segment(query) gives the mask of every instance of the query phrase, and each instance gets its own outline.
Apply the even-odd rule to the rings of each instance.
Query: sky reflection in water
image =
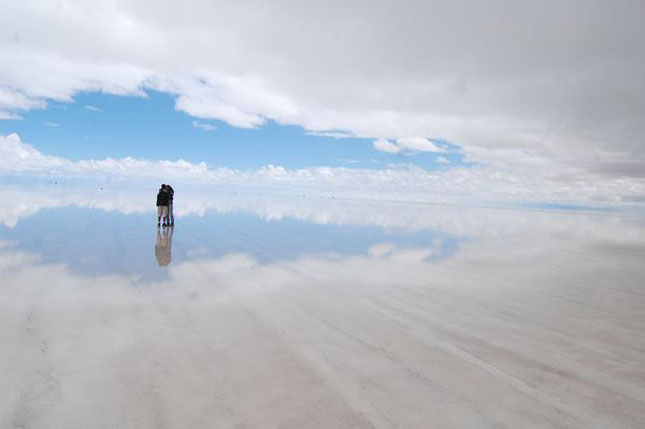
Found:
[[[162,413],[169,426],[200,426],[201,419],[223,426],[279,426],[316,416],[322,427],[419,426],[430,421],[438,427],[456,426],[641,427],[645,422],[644,328],[645,228],[644,219],[590,214],[490,209],[243,193],[177,192],[171,259],[167,265],[163,239],[171,230],[157,230],[152,191],[102,192],[90,189],[12,188],[1,189],[15,204],[0,206],[0,337],[6,339],[0,359],[5,388],[0,395],[0,426],[69,427],[75,418],[116,428],[125,421],[153,427]],[[79,410],[94,410],[79,418]],[[273,387],[267,394],[259,385]],[[105,404],[105,393],[115,399]]]
[[[190,215],[179,218],[174,228],[157,228],[154,214],[129,214],[77,207],[63,207],[43,210],[19,222],[14,228],[0,227],[0,240],[11,241],[14,249],[40,254],[43,262],[64,264],[74,271],[88,275],[104,275],[113,273],[158,278],[160,274],[154,263],[156,255],[159,265],[168,265],[168,256],[161,257],[159,246],[166,248],[171,243],[172,264],[177,264],[194,259],[215,259],[230,254],[246,254],[261,263],[298,258],[307,255],[323,254],[330,255],[365,255],[372,246],[387,244],[403,249],[433,248],[423,260],[430,261],[451,256],[458,250],[459,237],[427,229],[412,232],[401,227],[384,228],[379,226],[359,225],[318,224],[287,217],[279,220],[266,220],[253,213],[242,212],[226,213],[208,212],[203,216]]]
[[[527,249],[539,248],[552,257],[570,257],[573,270],[578,262],[572,256],[592,248],[594,257],[606,253],[610,259],[617,254],[641,255],[645,241],[642,218],[579,212],[569,213],[461,207],[457,206],[316,198],[303,195],[271,195],[192,189],[177,195],[175,205],[177,224],[174,228],[156,228],[153,190],[113,190],[94,187],[74,187],[13,184],[0,186],[0,190],[15,203],[0,207],[0,241],[13,250],[37,255],[42,263],[62,264],[73,272],[89,276],[117,274],[152,280],[161,278],[168,273],[158,266],[178,265],[193,260],[216,260],[229,255],[245,255],[260,264],[293,261],[307,257],[336,258],[394,256],[392,260],[426,264],[457,257],[464,245],[503,259],[510,268]]]

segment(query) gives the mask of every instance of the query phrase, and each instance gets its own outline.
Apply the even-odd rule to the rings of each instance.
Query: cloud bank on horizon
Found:
[[[199,119],[218,119],[236,127],[255,128],[269,121],[300,126],[312,133],[340,133],[374,139],[373,149],[392,153],[443,152],[433,141],[442,140],[458,143],[467,161],[478,162],[482,167],[440,173],[330,169],[285,170],[275,166],[252,174],[275,177],[342,182],[351,187],[367,177],[369,183],[393,182],[397,186],[437,186],[507,197],[624,201],[645,196],[645,78],[645,2],[636,1],[566,0],[529,3],[498,0],[484,3],[467,1],[351,2],[330,1],[315,5],[295,2],[217,2],[194,0],[179,3],[151,1],[43,2],[3,2],[0,8],[0,118],[18,118],[23,111],[46,108],[48,101],[71,101],[78,92],[98,91],[111,94],[144,96],[149,88],[176,96],[176,108],[196,118],[194,127],[202,125]],[[44,171],[45,166],[58,173],[109,172],[144,172],[162,168],[207,181],[224,173],[238,177],[243,173],[224,169],[210,170],[203,164],[133,160],[73,161],[33,153],[13,166],[4,161],[4,171]],[[31,150],[12,136],[2,139],[3,152]]]
[[[137,181],[150,184],[169,182],[190,185],[227,185],[281,189],[288,188],[298,192],[354,198],[399,199],[412,201],[449,202],[518,202],[541,201],[616,204],[642,204],[645,200],[645,182],[622,178],[609,179],[599,183],[590,175],[573,177],[545,172],[534,176],[498,171],[490,167],[470,168],[463,167],[444,171],[427,171],[416,167],[390,168],[381,170],[337,167],[321,167],[290,169],[271,165],[255,170],[244,171],[223,167],[211,169],[203,162],[195,164],[184,160],[170,161],[158,161],[130,158],[74,161],[65,158],[46,155],[22,141],[17,134],[0,137],[0,176],[87,179],[102,181]]]

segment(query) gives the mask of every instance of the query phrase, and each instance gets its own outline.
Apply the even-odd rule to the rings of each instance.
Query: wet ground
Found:
[[[13,203],[0,208],[0,379],[0,427],[42,428],[217,427],[644,427],[645,421],[645,220],[613,213],[556,212],[334,199],[302,195],[276,196],[247,193],[177,194],[175,228],[157,228],[154,208],[144,192],[11,186],[0,189]]]

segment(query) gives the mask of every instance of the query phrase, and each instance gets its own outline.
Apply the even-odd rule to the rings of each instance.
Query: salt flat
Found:
[[[641,219],[605,214],[546,212],[264,195],[218,195],[199,204],[178,192],[176,205],[179,215],[174,229],[156,229],[153,211],[135,196],[69,191],[51,199],[52,191],[2,189],[20,204],[0,209],[0,377],[0,426],[25,428],[236,427],[469,427],[644,427],[645,423],[645,221]]]

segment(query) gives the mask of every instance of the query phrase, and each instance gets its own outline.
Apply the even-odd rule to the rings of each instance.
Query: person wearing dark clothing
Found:
[[[157,195],[158,222],[157,226],[160,226],[161,220],[163,217],[164,221],[163,226],[167,226],[166,221],[168,211],[169,199],[169,195],[165,188],[163,183]]]
[[[174,222],[173,205],[174,190],[170,185],[166,185],[166,190],[168,194],[169,198],[168,211],[167,215],[166,222],[169,226],[174,226]]]

